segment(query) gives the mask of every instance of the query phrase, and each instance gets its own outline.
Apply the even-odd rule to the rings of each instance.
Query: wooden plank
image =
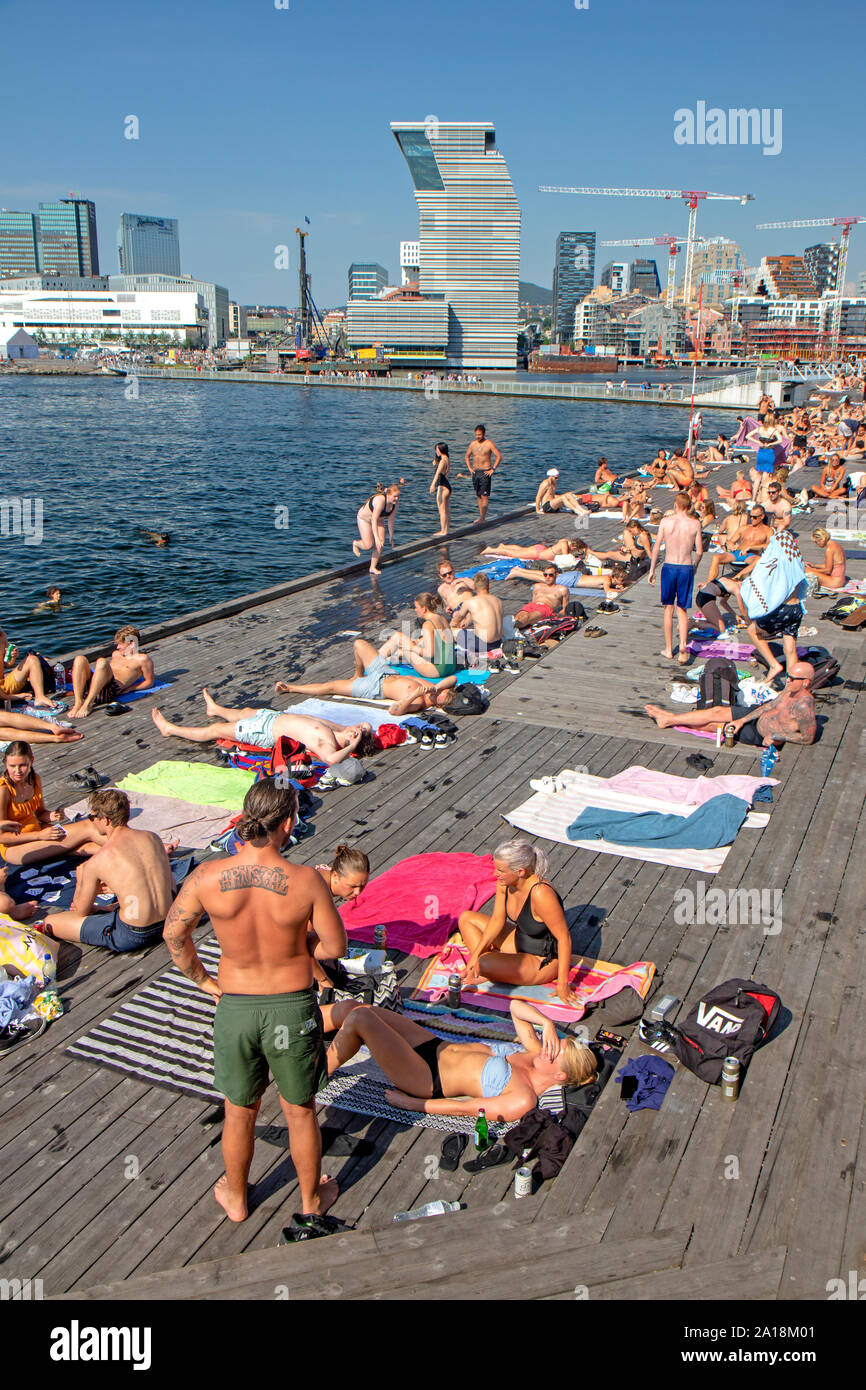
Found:
[[[662,1300],[754,1302],[777,1298],[785,1254],[784,1246],[770,1250],[702,1266],[668,1270],[614,1281],[593,1288],[592,1297],[599,1301],[658,1301]],[[556,1295],[559,1300],[573,1298],[573,1294]]]

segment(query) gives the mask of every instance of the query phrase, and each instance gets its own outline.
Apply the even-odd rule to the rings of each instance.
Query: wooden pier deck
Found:
[[[294,1208],[295,1180],[274,1088],[264,1098],[253,1167],[250,1220],[237,1227],[225,1220],[210,1191],[221,1171],[219,1111],[69,1056],[65,1046],[169,965],[163,948],[117,959],[90,948],[63,947],[60,988],[68,1011],[39,1039],[0,1056],[0,1274],[42,1280],[46,1296],[98,1299],[572,1298],[578,1285],[596,1299],[824,1299],[827,1280],[864,1269],[866,1224],[864,861],[864,639],[815,618],[826,605],[812,600],[807,621],[842,661],[841,682],[820,698],[821,737],[814,747],[784,750],[769,825],[761,832],[743,830],[713,887],[780,890],[781,930],[769,935],[759,926],[677,924],[673,893],[700,880],[687,870],[552,845],[551,861],[578,950],[616,960],[653,958],[667,990],[690,1002],[698,990],[735,975],[753,976],[779,988],[786,1010],[772,1042],[757,1054],[736,1106],[679,1068],[661,1110],[629,1114],[611,1083],[557,1180],[521,1203],[511,1197],[511,1167],[428,1177],[439,1135],[333,1109],[324,1114],[326,1169],[341,1181],[335,1214],[358,1225],[356,1231],[303,1247],[277,1247],[279,1233]],[[517,676],[497,676],[489,713],[462,721],[458,740],[442,751],[405,747],[370,761],[376,780],[327,794],[293,858],[315,864],[344,838],[366,850],[377,873],[410,854],[433,849],[488,852],[507,831],[501,814],[526,798],[529,778],[579,764],[607,776],[634,764],[685,775],[689,752],[707,752],[715,773],[758,770],[755,751],[717,752],[711,742],[659,731],[640,710],[647,699],[664,703],[673,668],[659,657],[658,594],[643,581],[629,591],[621,615],[598,617],[609,636],[592,641],[579,634]],[[229,704],[267,703],[275,678],[326,679],[349,672],[347,628],[374,638],[434,576],[439,546],[389,565],[374,590],[367,575],[346,576],[161,639],[153,647],[159,674],[172,673],[175,685],[117,720],[94,714],[82,745],[37,752],[49,804],[76,799],[65,778],[89,763],[113,779],[165,757],[209,759],[208,750],[159,738],[149,714],[157,700],[171,717],[199,721],[201,683]],[[438,1197],[466,1203],[460,1214],[392,1227],[393,1213]],[[550,539],[568,532],[569,520],[530,517],[507,527],[510,539]],[[472,561],[478,542],[460,539],[447,549],[458,565]],[[592,544],[608,542],[616,524],[599,520],[587,532]],[[422,964],[409,958],[399,968],[410,985]],[[345,1135],[366,1143],[344,1158]],[[628,1052],[642,1052],[635,1027]]]

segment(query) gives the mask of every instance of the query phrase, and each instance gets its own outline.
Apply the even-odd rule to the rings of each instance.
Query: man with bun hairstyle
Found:
[[[214,1187],[214,1196],[233,1222],[247,1218],[247,1184],[254,1149],[256,1117],[271,1074],[277,1085],[289,1133],[289,1147],[299,1181],[302,1221],[321,1217],[338,1196],[337,1182],[321,1173],[321,1136],[316,1117],[315,1094],[328,1078],[321,1015],[314,991],[311,955],[319,946],[326,959],[347,955],[347,937],[328,887],[316,869],[292,864],[280,855],[296,824],[298,806],[296,789],[268,776],[249,788],[236,830],[244,844],[236,855],[204,862],[186,881],[165,921],[164,938],[175,964],[195,984],[218,1001],[214,1021],[214,1081],[225,1098],[225,1122],[221,1141],[226,1173]],[[197,952],[191,935],[206,912],[222,952],[216,980],[208,973]]]

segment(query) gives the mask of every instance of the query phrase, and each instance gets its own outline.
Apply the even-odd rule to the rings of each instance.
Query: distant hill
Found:
[[[552,306],[552,290],[546,289],[532,282],[519,281],[519,302],[542,306]]]

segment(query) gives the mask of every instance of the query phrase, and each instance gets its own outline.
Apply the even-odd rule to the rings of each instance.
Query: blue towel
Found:
[[[632,1112],[645,1108],[659,1110],[675,1072],[672,1065],[658,1056],[642,1055],[627,1062],[615,1076],[615,1081],[620,1082],[626,1078],[636,1077],[638,1081],[637,1091],[626,1101],[627,1109]]]
[[[732,843],[749,810],[749,802],[726,793],[711,798],[687,816],[657,812],[628,812],[590,806],[586,808],[565,832],[571,840],[601,839],[630,846],[702,850],[715,849]]]
[[[488,668],[463,668],[456,673],[456,685],[473,684],[484,685],[490,674]],[[413,667],[406,665],[391,665],[390,669],[396,674],[407,676],[418,676],[419,674]],[[424,677],[420,679],[429,679]]]
[[[458,577],[472,577],[478,573],[485,572],[493,581],[505,579],[510,572],[516,567],[525,568],[531,564],[528,560],[500,559],[492,559],[483,563],[469,567],[459,572]]]

